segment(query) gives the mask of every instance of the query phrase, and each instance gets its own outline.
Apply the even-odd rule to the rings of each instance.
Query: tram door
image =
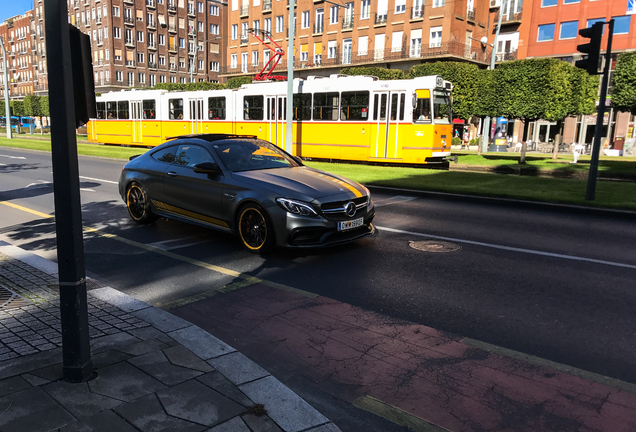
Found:
[[[204,99],[190,99],[189,102],[190,113],[191,129],[190,133],[194,134],[198,134],[203,133],[204,106]]]
[[[143,143],[143,138],[142,127],[143,129],[142,120],[142,101],[131,101],[131,110],[132,130],[132,143]]]
[[[398,158],[398,148],[399,128],[400,122],[404,120],[405,93],[395,92],[379,92],[374,95],[374,119],[376,122],[375,155],[370,155],[377,158],[394,159]]]
[[[266,115],[269,125],[269,129],[268,140],[276,145],[280,148],[285,149],[286,128],[285,130],[286,122],[286,96],[268,96],[266,106]]]

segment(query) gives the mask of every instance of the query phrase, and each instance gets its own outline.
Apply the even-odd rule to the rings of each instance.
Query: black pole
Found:
[[[51,120],[51,138],[56,228],[60,297],[64,379],[69,382],[86,382],[93,374],[90,350],[86,289],[79,179],[75,125],[75,111],[72,68],[67,5],[66,0],[45,0],[45,20],[50,112]]]
[[[592,153],[585,200],[592,201],[595,199],[595,189],[596,185],[600,150],[600,143],[602,135],[605,107],[611,62],[611,51],[614,23],[614,19],[609,20],[609,27],[607,47],[599,103]]]

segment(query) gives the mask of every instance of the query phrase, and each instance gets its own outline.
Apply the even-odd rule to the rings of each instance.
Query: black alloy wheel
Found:
[[[270,251],[274,245],[274,234],[272,226],[264,210],[259,205],[251,204],[241,210],[238,221],[238,232],[243,245],[248,251],[259,254]]]
[[[157,217],[150,211],[150,204],[146,193],[140,185],[134,182],[128,189],[126,196],[126,202],[129,214],[134,221],[141,224],[146,224],[154,221]]]

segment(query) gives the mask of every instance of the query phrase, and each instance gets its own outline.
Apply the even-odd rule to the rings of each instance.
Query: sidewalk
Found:
[[[63,381],[59,302],[55,264],[0,241],[0,430],[4,432],[77,431],[131,432],[135,431],[288,432],[336,432],[340,429],[264,370],[236,350],[189,322],[91,280],[87,282],[92,360],[97,376],[87,383],[71,384]]]

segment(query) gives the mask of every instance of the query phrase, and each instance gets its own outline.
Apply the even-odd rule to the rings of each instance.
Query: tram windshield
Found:
[[[434,90],[434,109],[435,123],[443,123],[450,124],[452,120],[452,104],[450,92],[441,90]]]

